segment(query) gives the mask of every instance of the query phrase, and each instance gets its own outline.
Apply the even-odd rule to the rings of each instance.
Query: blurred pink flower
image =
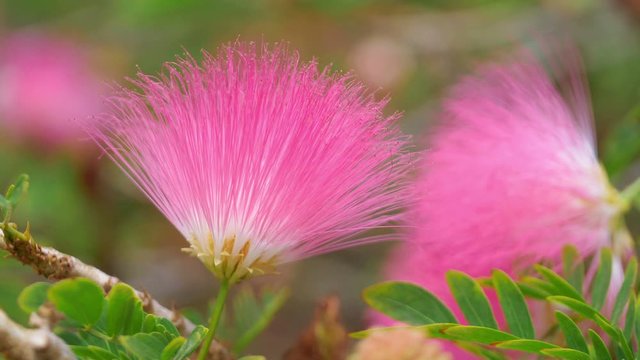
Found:
[[[493,269],[500,268],[515,277],[542,260],[559,265],[563,247],[574,244],[583,256],[593,254],[603,246],[625,247],[629,245],[625,236],[614,239],[612,230],[627,205],[610,183],[596,156],[589,97],[580,77],[579,61],[568,54],[564,93],[557,89],[541,65],[531,57],[524,55],[510,64],[487,66],[459,83],[445,102],[441,122],[430,135],[430,148],[425,155],[422,166],[423,172],[416,185],[418,201],[409,218],[414,227],[408,234],[409,244],[403,245],[388,262],[387,275],[389,279],[412,281],[424,287],[440,297],[461,316],[446,283],[445,272],[453,269],[465,272],[473,277],[490,276]],[[373,322],[390,324],[389,320],[379,318]],[[471,358],[457,352],[455,359]],[[490,294],[491,301],[496,304],[495,296]]]
[[[597,159],[588,97],[577,73],[569,79],[570,91],[566,101],[541,66],[532,58],[524,56],[519,61],[504,65],[489,66],[458,84],[445,102],[442,120],[431,136],[430,148],[423,161],[424,172],[417,185],[421,200],[415,210],[413,221],[417,227],[411,238],[434,253],[446,254],[451,264],[471,264],[481,270],[480,262],[492,267],[519,270],[543,259],[558,260],[563,247],[569,244],[576,246],[582,254],[589,254],[604,246],[611,245],[611,221],[622,212],[624,204],[617,191],[613,189]],[[483,269],[473,276],[485,275]]]
[[[70,43],[62,40],[50,38],[34,33],[17,33],[0,42],[0,125],[20,139],[30,141],[40,146],[58,145],[78,140],[83,134],[78,122],[83,121],[91,115],[100,112],[100,83],[90,69],[80,50]]]
[[[205,53],[202,66],[190,57],[165,66],[166,73],[157,78],[141,74],[135,82],[141,92],[122,90],[112,101],[116,112],[89,131],[191,244],[189,252],[198,257],[216,276],[233,281],[270,271],[278,264],[359,244],[385,239],[389,235],[361,237],[363,233],[398,218],[393,213],[405,204],[404,179],[411,166],[411,155],[406,152],[407,140],[394,125],[397,116],[386,117],[381,113],[386,101],[377,101],[349,76],[332,75],[326,70],[318,71],[316,63],[301,64],[297,53],[290,54],[283,46],[259,49],[253,44],[236,43],[220,50],[217,58]]]

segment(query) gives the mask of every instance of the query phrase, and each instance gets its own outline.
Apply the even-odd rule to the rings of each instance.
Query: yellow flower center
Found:
[[[200,259],[207,268],[217,277],[223,279],[228,279],[230,283],[235,283],[254,276],[275,273],[278,256],[274,255],[269,256],[261,255],[249,257],[251,249],[251,241],[247,240],[240,248],[239,250],[235,251],[236,235],[225,238],[220,248],[216,249],[216,242],[212,234],[208,233],[206,240],[206,246],[202,247],[201,243],[194,234],[190,248],[183,248],[182,250],[187,253]],[[254,260],[246,260],[252,258]]]

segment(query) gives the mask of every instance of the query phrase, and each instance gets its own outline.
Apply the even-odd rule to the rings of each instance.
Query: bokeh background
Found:
[[[17,220],[30,222],[36,240],[78,257],[150,293],[164,303],[203,311],[215,291],[216,282],[198,261],[179,252],[186,243],[137,190],[80,132],[66,131],[66,127],[103,110],[101,98],[112,82],[120,82],[140,69],[148,73],[158,73],[163,63],[188,50],[198,59],[201,48],[214,52],[220,44],[235,40],[286,41],[306,59],[314,58],[338,71],[353,71],[380,96],[391,95],[388,113],[402,111],[402,130],[415,135],[417,150],[429,146],[421,139],[436,116],[439,102],[450,84],[481,62],[502,57],[521,43],[539,39],[573,38],[583,54],[592,94],[601,157],[616,184],[622,185],[640,173],[640,164],[634,161],[640,152],[640,111],[635,109],[640,101],[640,0],[293,0],[94,0],[0,0],[0,185],[2,189],[21,173],[31,174],[31,193],[18,210]],[[312,319],[315,302],[329,294],[338,294],[342,302],[342,315],[349,331],[363,328],[365,308],[359,291],[379,279],[380,268],[392,244],[378,244],[321,256],[282,269],[282,275],[251,283],[277,282],[294,290],[286,305],[266,332],[251,348],[251,352],[278,358],[296,339]],[[23,323],[27,316],[17,308],[16,297],[24,285],[39,278],[12,259],[0,259],[0,306]]]

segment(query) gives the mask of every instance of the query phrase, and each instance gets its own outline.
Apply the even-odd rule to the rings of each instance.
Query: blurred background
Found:
[[[640,163],[633,163],[640,153],[640,110],[636,110],[640,97],[640,0],[273,0],[135,0],[86,1],[82,0],[0,0],[0,185],[3,189],[21,173],[29,173],[32,183],[29,197],[18,210],[17,220],[30,221],[35,238],[42,244],[53,246],[149,292],[164,304],[204,310],[218,283],[197,260],[179,252],[187,244],[114,165],[95,148],[77,128],[77,123],[102,110],[102,99],[110,83],[119,82],[139,70],[156,74],[164,63],[187,50],[198,58],[201,48],[214,52],[219,45],[239,38],[243,40],[287,41],[306,59],[317,58],[320,63],[341,71],[353,71],[380,96],[391,95],[388,113],[403,111],[402,129],[416,136],[417,149],[428,147],[421,139],[437,113],[439,103],[448,86],[481,62],[502,57],[520,43],[543,37],[574,39],[583,53],[592,94],[601,157],[617,186],[640,174]],[[313,258],[283,269],[281,276],[262,279],[248,285],[275,281],[296,290],[267,332],[251,348],[251,352],[279,358],[312,320],[315,303],[325,295],[336,294],[342,299],[342,317],[349,331],[363,329],[365,306],[359,292],[379,278],[380,266],[392,244],[377,244]],[[16,319],[26,323],[26,315],[19,310],[15,300],[22,287],[39,278],[12,259],[0,259],[0,306]]]

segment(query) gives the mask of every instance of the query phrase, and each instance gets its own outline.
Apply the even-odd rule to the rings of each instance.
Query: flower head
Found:
[[[563,246],[572,245],[585,255],[612,243],[612,228],[627,205],[612,186],[597,159],[588,96],[578,74],[577,64],[569,66],[568,90],[565,95],[556,87],[541,65],[531,57],[523,56],[511,63],[486,67],[457,85],[445,103],[441,122],[431,135],[430,148],[423,160],[423,173],[417,185],[420,198],[412,219],[416,227],[410,238],[435,254],[446,254],[450,264],[480,268],[524,269],[529,265],[542,260],[554,261],[560,258]],[[473,277],[487,275],[470,273]]]
[[[359,237],[362,233],[396,219],[394,212],[404,205],[403,179],[410,167],[410,155],[406,152],[407,140],[393,125],[396,116],[386,117],[381,113],[386,101],[375,101],[351,76],[331,75],[327,70],[319,71],[315,63],[302,64],[295,53],[291,54],[282,46],[258,49],[254,44],[238,43],[220,49],[217,58],[205,53],[201,66],[190,57],[166,65],[166,73],[157,78],[141,74],[134,82],[141,91],[122,90],[112,100],[115,111],[89,131],[190,243],[189,252],[196,256],[217,276],[233,281],[269,271],[278,264],[386,237]]]
[[[559,266],[563,247],[574,245],[582,255],[587,256],[606,246],[625,248],[628,244],[620,218],[628,205],[611,185],[596,156],[589,99],[580,77],[579,62],[567,63],[568,76],[559,82],[568,85],[563,93],[540,64],[530,56],[523,55],[511,63],[487,66],[458,83],[445,103],[441,121],[430,135],[430,148],[425,154],[422,164],[422,172],[416,186],[418,200],[409,217],[413,227],[407,235],[408,242],[395,251],[387,263],[386,278],[417,283],[435,294],[454,310],[460,319],[464,318],[449,289],[445,277],[447,270],[463,271],[473,277],[489,277],[494,269],[500,269],[516,277],[540,261]],[[495,295],[489,291],[488,295],[499,323],[503,323]],[[457,349],[451,349],[457,359],[473,358]],[[374,324],[391,324],[389,320],[377,316]]]
[[[100,82],[90,69],[80,50],[69,42],[47,37],[33,33],[17,33],[0,42],[0,123],[14,136],[48,145],[56,145],[73,141],[82,136],[82,130],[78,122],[98,112],[101,106]]]

